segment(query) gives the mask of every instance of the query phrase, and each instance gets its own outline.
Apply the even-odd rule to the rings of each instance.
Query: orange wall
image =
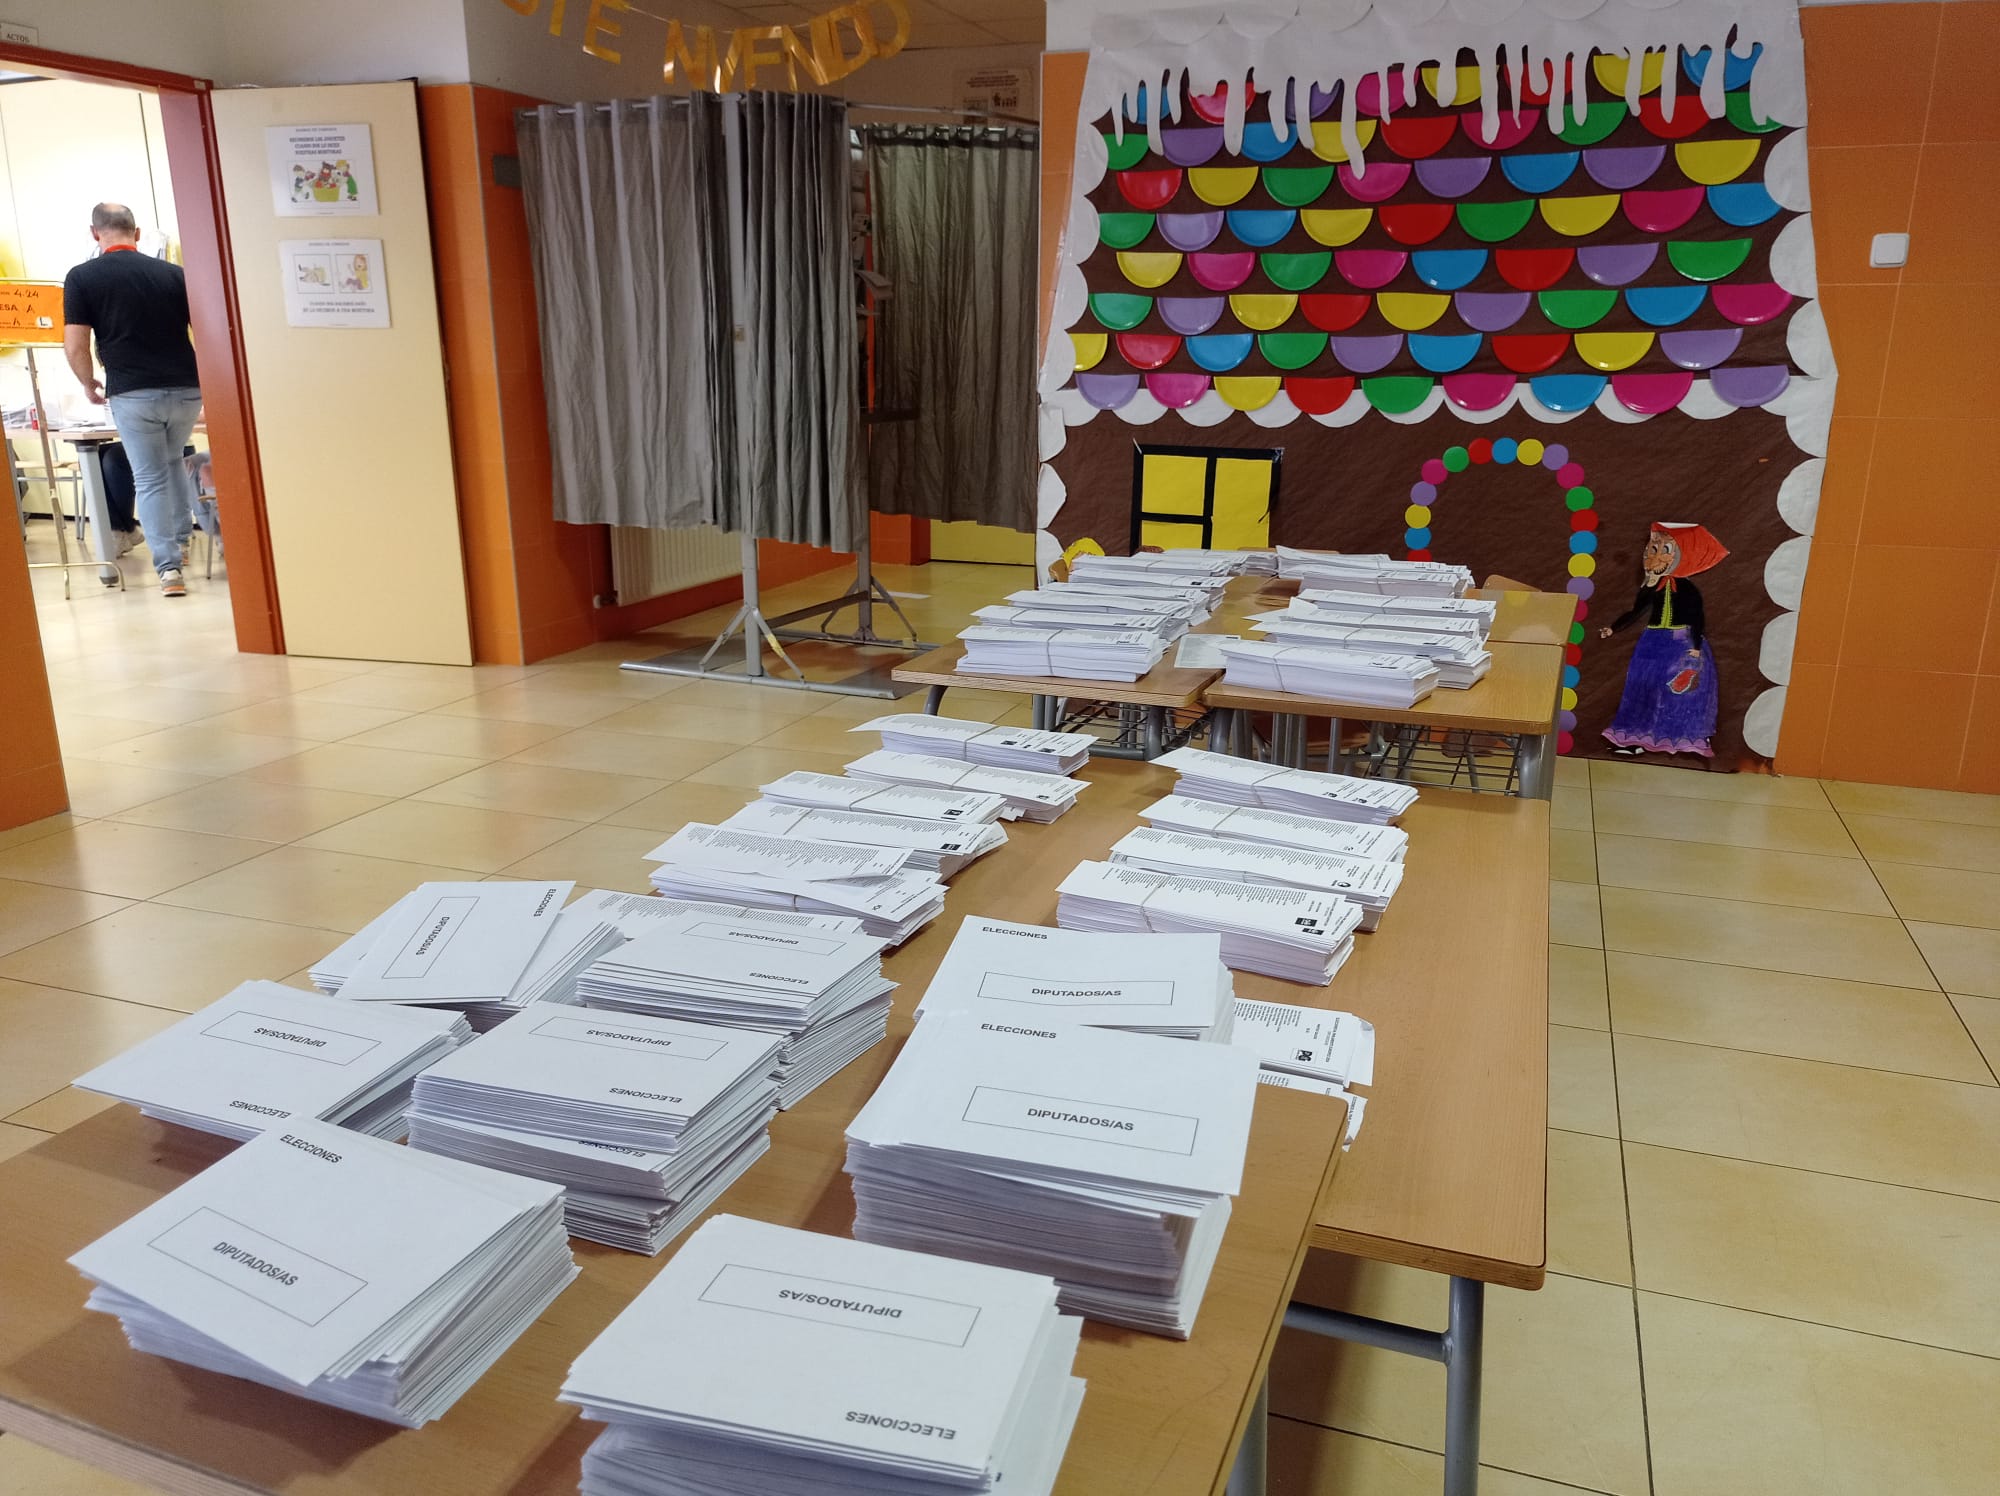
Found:
[[[0,733],[0,831],[58,813],[68,806],[65,780],[26,555],[20,531],[10,512],[0,524],[0,658],[9,661],[4,692],[6,731]]]
[[[1994,477],[2000,438],[1995,352],[2000,343],[2000,2],[1945,3],[1814,7],[1802,12],[1807,62],[1811,183],[1822,302],[1841,372],[1827,464],[1777,765],[1788,773],[2000,793],[2000,501]],[[1910,232],[1910,263],[1900,270],[1870,270],[1866,258],[1873,233]]]

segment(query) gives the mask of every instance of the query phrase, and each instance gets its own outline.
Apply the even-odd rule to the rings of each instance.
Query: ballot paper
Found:
[[[406,1427],[419,1427],[447,1411],[577,1275],[562,1228],[560,1189],[427,1154],[302,1119],[265,1131],[68,1259],[94,1285],[87,1307],[118,1316],[134,1349],[274,1387]]]
[[[925,819],[950,823],[984,823],[1002,820],[1009,808],[1003,796],[898,784],[887,785],[808,771],[795,771],[759,788],[766,799],[786,804]]]
[[[1399,827],[1342,822],[1319,817],[1191,798],[1177,794],[1163,798],[1138,813],[1152,825],[1167,830],[1291,848],[1303,851],[1400,863],[1405,858],[1410,836]]]
[[[861,920],[851,917],[799,913],[720,902],[671,899],[657,894],[642,894],[596,889],[580,897],[567,911],[586,912],[617,927],[625,939],[635,939],[682,914],[695,913],[723,916],[735,922],[761,923],[795,928],[847,932],[860,932]]]
[[[1461,596],[1474,585],[1473,573],[1465,567],[1441,562],[1392,559],[1384,555],[1356,555],[1308,552],[1282,546],[1278,548],[1279,575],[1315,585],[1336,585],[1386,594],[1437,596],[1451,598]]]
[[[1270,621],[1284,615],[1303,622],[1378,629],[1399,633],[1444,634],[1465,637],[1483,645],[1488,638],[1488,617],[1435,611],[1395,611],[1387,607],[1339,606],[1310,600],[1302,594],[1288,599],[1285,609],[1252,615],[1255,621]],[[1387,600],[1370,597],[1369,603]]]
[[[1376,1044],[1374,1026],[1350,1013],[1238,998],[1235,1004],[1236,1020],[1231,1044],[1255,1052],[1262,1068],[1341,1086],[1372,1085]]]
[[[1189,627],[1187,618],[1177,614],[1097,611],[1071,608],[989,605],[974,610],[974,615],[982,624],[994,627],[1032,630],[1047,633],[1075,630],[1150,633],[1171,641],[1184,635]]]
[[[1189,669],[1223,669],[1225,662],[1221,647],[1225,641],[1240,641],[1243,636],[1231,634],[1191,634],[1183,637],[1178,644],[1173,663],[1176,668]]]
[[[1137,574],[1184,574],[1226,578],[1242,572],[1250,553],[1242,551],[1223,551],[1190,548],[1116,556],[1081,552],[1070,560],[1070,573],[1072,577],[1100,574],[1116,578]]]
[[[1337,587],[1318,587],[1308,584],[1297,595],[1297,600],[1313,607],[1347,610],[1372,610],[1385,615],[1406,615],[1424,619],[1455,618],[1476,620],[1481,625],[1482,637],[1489,632],[1498,607],[1497,601],[1489,599],[1386,595]]]
[[[848,1127],[847,1169],[855,1185],[855,1238],[1052,1275],[1061,1287],[1061,1304],[1091,1317],[1182,1338],[1191,1333],[1241,1178],[1256,1084],[1257,1058],[1247,1050],[1066,1025],[993,1022],[971,1012],[943,1012],[919,1024],[875,1094]]]
[[[1431,661],[1437,667],[1440,688],[1465,689],[1475,684],[1491,670],[1492,657],[1471,634],[1418,632],[1367,626],[1354,627],[1315,620],[1289,610],[1260,615],[1253,623],[1268,640],[1367,655],[1390,653],[1414,655]]]
[[[1175,626],[1188,627],[1205,620],[1210,610],[1208,595],[1198,589],[1192,591],[1180,585],[1140,586],[1121,586],[1098,584],[1052,584],[1008,594],[1005,603],[1024,607],[1113,614],[1144,614],[1171,621]]]
[[[957,758],[990,767],[1068,775],[1085,763],[1095,740],[1090,735],[1026,728],[999,727],[947,717],[910,713],[879,717],[849,730],[880,733],[885,751],[915,753]]]
[[[943,1011],[969,1011],[996,1023],[1069,1023],[1168,1037],[1227,1042],[1234,1015],[1233,984],[1221,960],[1220,937],[1212,934],[1164,935],[1091,934],[972,916],[963,921],[915,1011],[918,1019]]]
[[[697,868],[718,873],[770,878],[800,884],[824,881],[885,878],[902,870],[912,860],[909,851],[893,849],[873,850],[726,830],[712,825],[689,823],[644,856],[646,860],[670,866]]]
[[[1269,886],[1291,886],[1331,893],[1357,904],[1362,911],[1360,930],[1375,931],[1403,877],[1402,864],[1142,827],[1130,832],[1112,847],[1108,859],[1113,863],[1172,875],[1219,879]]]
[[[959,1492],[1049,1496],[1086,1388],[1071,1373],[1082,1321],[1057,1313],[1057,1285],[1049,1278],[722,1215],[709,1219],[575,1360],[558,1395],[607,1427],[583,1457],[582,1496],[689,1496],[754,1491],[763,1496],[939,1496]]]
[[[845,765],[846,775],[862,780],[996,794],[1006,799],[1012,817],[1023,817],[1039,824],[1053,821],[1071,807],[1088,782],[1059,775],[990,768],[930,753],[905,753],[881,749]]]
[[[864,930],[899,944],[943,910],[945,889],[933,873],[907,869],[915,856],[909,850],[876,850],[729,830],[709,825],[689,824],[648,856],[660,860],[649,880],[666,897],[704,900],[719,897],[758,907],[847,915],[860,919]]]
[[[911,866],[949,879],[979,857],[1006,844],[1007,836],[1001,827],[988,821],[959,824],[891,815],[798,807],[762,799],[739,810],[722,823],[725,828],[776,836],[793,836],[832,843],[907,849],[913,854]]]
[[[1256,640],[1224,642],[1225,684],[1250,690],[1271,691],[1364,707],[1404,710],[1427,697],[1439,682],[1439,670],[1434,661],[1407,653],[1367,654],[1340,649]]]
[[[495,1001],[506,999],[523,976],[575,885],[571,880],[544,882],[426,882],[398,903],[338,989],[343,1000],[396,1002]]]
[[[1343,1152],[1351,1148],[1361,1127],[1367,1099],[1335,1083],[1308,1079],[1267,1069],[1260,1069],[1257,1077],[1259,1085],[1298,1091],[1339,1099],[1346,1104],[1347,1114],[1341,1145]]]
[[[1146,675],[1163,658],[1168,640],[1153,631],[1108,631],[1077,629],[1050,632],[1033,628],[978,624],[959,631],[965,650],[953,669],[958,675],[1051,678],[1065,680],[1130,683]]]
[[[1074,930],[1124,932],[1212,932],[1221,935],[1222,958],[1229,967],[1309,984],[1326,985],[1352,952],[1352,937],[1364,914],[1360,906],[1338,896],[1290,886],[1279,887],[1155,873],[1133,867],[1088,861],[1079,864],[1059,886],[1057,916],[1060,927]]]
[[[1176,796],[1368,824],[1393,824],[1418,800],[1419,792],[1409,784],[1287,768],[1182,746],[1154,761],[1177,772]]]
[[[149,1116],[239,1140],[294,1121],[317,1119],[390,1140],[401,1139],[412,1082],[417,1074],[472,1038],[471,1028],[459,1013],[393,1005],[358,1006],[261,979],[244,983],[222,998],[83,1075],[74,1085],[132,1104]]]

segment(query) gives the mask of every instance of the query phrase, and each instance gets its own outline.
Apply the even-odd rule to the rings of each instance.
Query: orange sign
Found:
[[[61,283],[12,280],[0,280],[0,344],[15,346],[27,344],[59,346],[63,340],[63,289]]]

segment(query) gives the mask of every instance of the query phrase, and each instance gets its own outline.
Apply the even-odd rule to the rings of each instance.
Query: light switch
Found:
[[[1892,268],[1904,266],[1908,260],[1910,235],[1906,233],[1875,234],[1871,241],[1869,263],[1872,268]]]

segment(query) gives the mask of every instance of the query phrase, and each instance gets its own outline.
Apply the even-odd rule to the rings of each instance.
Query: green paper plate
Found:
[[[1304,291],[1319,283],[1331,268],[1332,256],[1330,251],[1296,253],[1286,252],[1263,253],[1258,258],[1265,275],[1276,285],[1287,292]]]
[[[1272,332],[1260,334],[1257,339],[1259,350],[1267,362],[1280,370],[1294,371],[1307,367],[1325,351],[1329,336],[1323,332]]]
[[[1153,297],[1129,293],[1099,292],[1090,294],[1089,300],[1092,313],[1101,325],[1114,332],[1129,331],[1143,322],[1152,309]]]
[[[1508,239],[1525,227],[1536,211],[1537,201],[1532,198],[1488,202],[1462,202],[1456,206],[1456,215],[1463,230],[1473,238],[1488,243],[1496,243]]]
[[[1262,173],[1263,184],[1273,200],[1286,207],[1299,208],[1315,203],[1329,188],[1336,170],[1331,164],[1311,167],[1265,167]]]
[[[1116,250],[1128,250],[1140,244],[1152,230],[1156,215],[1144,212],[1104,212],[1099,215],[1100,242]]]
[[[1362,379],[1361,385],[1364,395],[1376,410],[1389,415],[1403,414],[1415,409],[1428,397],[1435,383],[1429,376],[1387,376]]]
[[[1104,132],[1103,136],[1108,154],[1108,166],[1110,170],[1125,170],[1135,167],[1148,154],[1149,144],[1144,128],[1126,130],[1122,143],[1111,132]]]
[[[1677,272],[1688,279],[1707,282],[1718,281],[1736,272],[1747,260],[1754,241],[1748,238],[1713,241],[1669,241],[1667,248],[1670,263]]]
[[[1588,104],[1585,118],[1580,124],[1575,122],[1571,110],[1566,106],[1559,112],[1565,126],[1554,132],[1567,145],[1586,146],[1601,142],[1614,132],[1627,117],[1628,112],[1623,100],[1595,100]]]
[[[1537,293],[1537,301],[1544,316],[1557,327],[1573,330],[1591,327],[1611,311],[1618,301],[1619,293],[1615,288],[1548,289]]]

